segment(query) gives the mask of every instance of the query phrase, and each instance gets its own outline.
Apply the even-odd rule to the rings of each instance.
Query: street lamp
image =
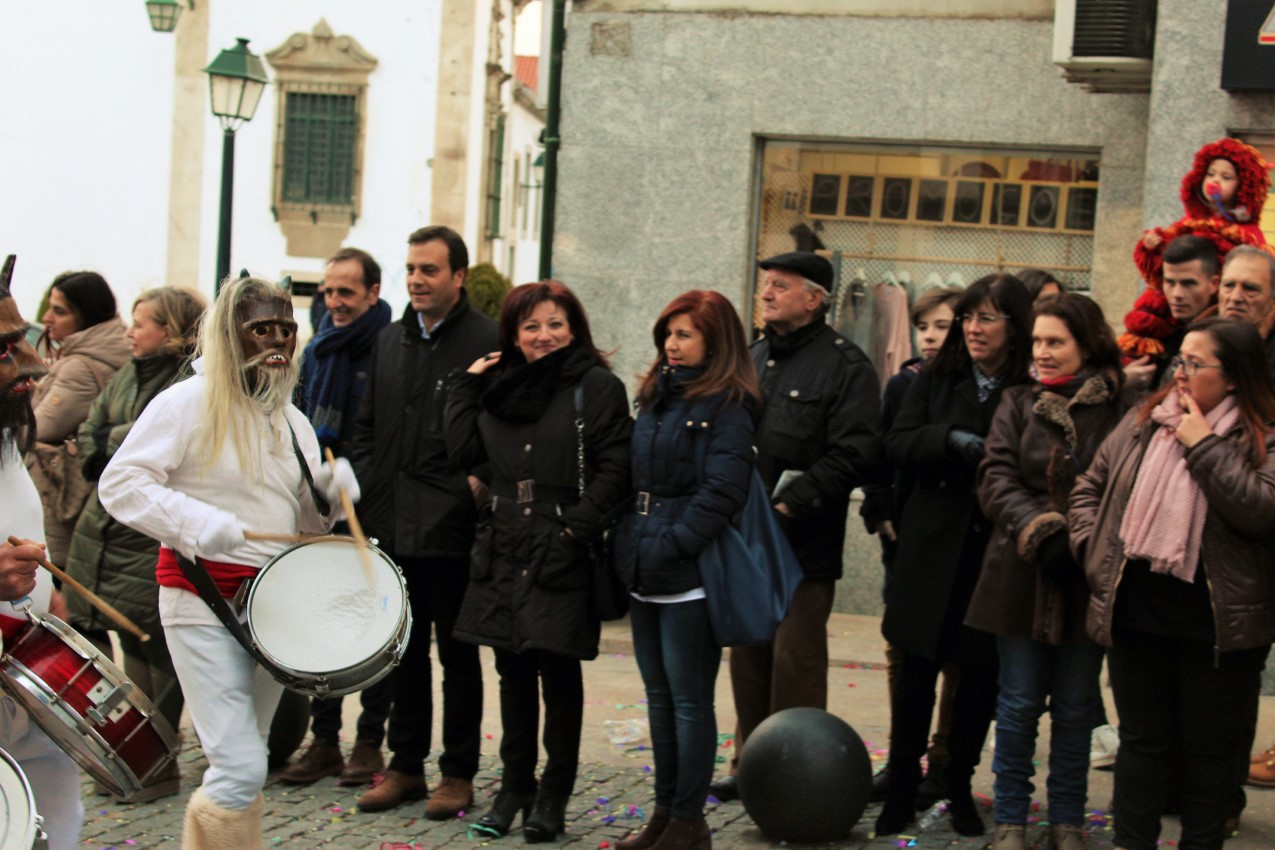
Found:
[[[146,0],[145,4],[152,28],[156,32],[170,33],[174,31],[183,10],[182,6],[178,0]]]
[[[215,292],[219,292],[222,280],[229,274],[232,210],[234,157],[234,136],[241,125],[252,119],[268,80],[261,58],[248,51],[248,39],[238,38],[236,46],[222,51],[204,71],[209,75],[212,113],[219,118],[224,132],[219,235]]]

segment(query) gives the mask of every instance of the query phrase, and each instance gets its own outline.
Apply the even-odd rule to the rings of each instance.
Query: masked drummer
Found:
[[[267,734],[283,688],[244,650],[186,579],[175,555],[199,559],[223,597],[232,598],[287,543],[245,539],[245,532],[281,534],[327,531],[335,519],[340,487],[358,501],[358,485],[347,461],[320,465],[318,442],[309,421],[290,401],[297,384],[296,324],[289,294],[268,281],[247,277],[227,281],[202,325],[193,377],[162,392],[144,411],[102,475],[99,488],[102,504],[114,518],[162,542],[157,572],[160,616],[182,690],[210,767],[186,808],[182,848],[259,848],[263,805],[261,790],[267,775]]]
[[[37,568],[44,555],[44,537],[42,504],[21,457],[33,433],[34,417],[30,401],[31,384],[47,371],[25,338],[26,323],[22,319],[8,287],[11,262],[0,276],[0,506],[0,631],[6,640],[15,636],[28,622],[21,609],[28,599],[32,610],[42,612],[52,607],[56,616],[61,602],[46,571]],[[69,850],[77,844],[83,817],[78,771],[73,761],[28,718],[24,710],[9,696],[0,696],[0,747],[17,761],[33,791],[36,811],[44,818],[51,850]],[[29,543],[16,547],[4,541],[11,535]]]

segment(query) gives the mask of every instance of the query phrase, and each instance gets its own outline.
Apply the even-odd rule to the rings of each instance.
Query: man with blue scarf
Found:
[[[355,419],[366,384],[373,343],[379,332],[391,322],[391,308],[379,298],[381,268],[371,255],[356,248],[343,248],[327,261],[322,285],[315,297],[322,296],[326,309],[316,334],[305,350],[301,364],[302,409],[313,424],[321,448],[331,448],[337,456],[346,457]],[[388,676],[361,693],[362,712],[358,720],[355,743],[348,764],[343,758],[339,744],[342,698],[316,699],[311,704],[313,741],[300,759],[284,769],[280,778],[284,783],[302,785],[339,773],[339,785],[358,786],[366,783],[384,766],[381,748],[391,702],[391,680]]]

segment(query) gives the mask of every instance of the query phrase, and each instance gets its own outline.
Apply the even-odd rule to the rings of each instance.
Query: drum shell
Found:
[[[32,720],[80,766],[115,793],[123,796],[140,792],[146,780],[162,771],[178,752],[177,736],[147,696],[138,690],[122,671],[66,623],[49,614],[28,614],[32,621],[17,637],[6,642],[0,662],[0,686],[24,707]],[[89,713],[107,696],[122,688],[126,689],[117,707],[98,722]]]
[[[33,792],[25,775],[16,761],[4,750],[0,748],[0,810],[8,813],[10,817],[0,820],[0,850],[29,850],[46,847],[42,819],[36,811]],[[21,817],[13,817],[24,812]]]

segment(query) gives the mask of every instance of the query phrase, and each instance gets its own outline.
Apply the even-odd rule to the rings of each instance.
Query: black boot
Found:
[[[902,769],[897,765],[890,768],[888,788],[884,806],[876,822],[875,831],[878,836],[898,834],[915,821],[917,792],[920,780],[919,765],[910,770]]]
[[[489,811],[477,820],[477,825],[493,832],[502,837],[508,833],[516,816],[521,811],[525,825],[536,796],[535,792],[515,792],[502,789],[498,793]]]
[[[969,786],[962,788],[949,788],[949,801],[947,810],[954,830],[959,834],[965,836],[981,836],[985,834],[985,825],[977,805],[974,801]]]
[[[523,829],[524,839],[527,843],[553,842],[559,833],[565,830],[565,810],[569,795],[547,790],[542,786],[536,796],[530,816],[524,815],[524,825]]]
[[[889,770],[887,765],[873,777],[871,785],[870,798],[870,802],[879,802],[883,801],[887,798],[889,785]]]

